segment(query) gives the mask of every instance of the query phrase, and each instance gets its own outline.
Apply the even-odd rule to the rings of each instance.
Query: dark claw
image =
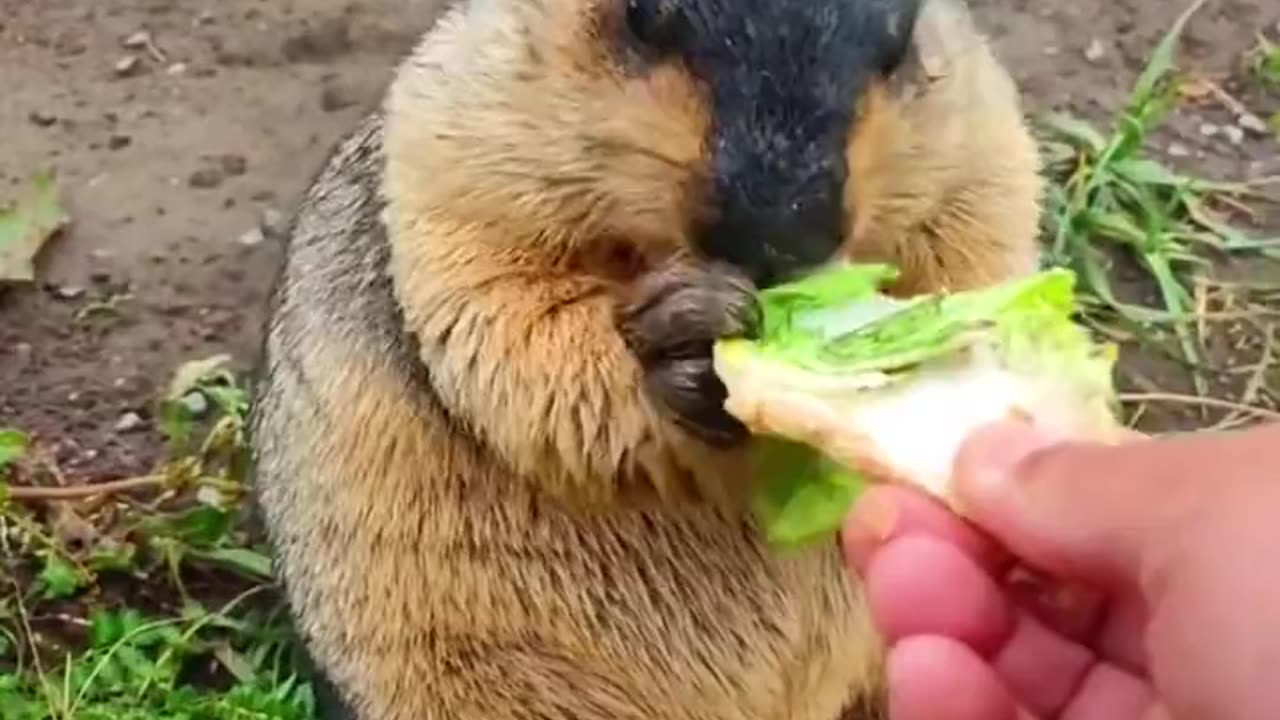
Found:
[[[708,356],[698,358],[676,359],[658,366],[647,374],[646,383],[649,392],[674,413],[675,423],[714,447],[728,447],[744,441],[749,435],[749,429],[722,409],[727,394],[723,384],[713,372],[712,361]]]
[[[674,415],[676,423],[713,446],[723,447],[741,442],[749,436],[748,429],[722,409],[727,391],[713,370],[711,351],[716,339],[733,336],[754,337],[762,320],[753,285],[739,272],[722,264],[703,268],[681,265],[667,268],[646,276],[635,289],[632,302],[623,308],[619,320],[623,336],[645,371],[647,391]]]

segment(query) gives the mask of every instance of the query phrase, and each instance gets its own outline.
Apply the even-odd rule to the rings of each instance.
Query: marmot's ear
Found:
[[[885,41],[881,47],[879,66],[884,74],[890,74],[898,68],[911,51],[912,38],[922,2],[928,0],[887,0],[880,4],[885,25]]]
[[[959,57],[967,51],[981,43],[965,0],[919,0],[920,7],[916,16],[908,61],[917,65],[910,72],[926,82],[932,82],[946,77]]]

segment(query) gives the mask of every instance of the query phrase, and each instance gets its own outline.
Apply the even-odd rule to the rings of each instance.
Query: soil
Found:
[[[154,426],[154,399],[180,362],[228,352],[240,367],[252,366],[258,348],[266,296],[280,256],[279,238],[271,231],[305,187],[333,144],[379,97],[394,65],[428,23],[437,0],[115,0],[111,2],[0,0],[0,198],[15,197],[33,171],[54,168],[73,223],[40,254],[35,286],[0,289],[0,425],[27,429],[54,454],[67,475],[97,481],[145,473],[161,453],[160,437]],[[1061,108],[1103,122],[1114,115],[1153,48],[1185,5],[1147,0],[1075,0],[1071,3],[974,0],[975,10],[1023,87],[1031,113]],[[1262,118],[1280,109],[1280,96],[1264,94],[1241,68],[1259,29],[1278,27],[1280,8],[1273,0],[1210,0],[1187,29],[1183,67],[1211,78]],[[1235,123],[1231,111],[1212,96],[1181,109],[1153,145],[1179,150],[1169,162],[1208,177],[1240,179],[1280,174],[1280,148],[1274,136],[1208,132]],[[1260,229],[1280,230],[1280,214],[1264,206]],[[152,43],[129,42],[144,30]],[[1271,271],[1245,267],[1256,276]]]

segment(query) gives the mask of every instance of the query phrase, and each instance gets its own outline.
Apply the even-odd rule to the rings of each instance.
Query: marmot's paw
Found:
[[[752,282],[732,267],[717,263],[702,267],[681,262],[650,272],[637,282],[627,302],[620,309],[619,330],[644,370],[647,391],[659,404],[673,413],[676,423],[692,434],[713,446],[724,447],[744,441],[749,435],[747,428],[723,409],[727,389],[713,371],[712,346],[721,337],[754,335],[762,318]]]

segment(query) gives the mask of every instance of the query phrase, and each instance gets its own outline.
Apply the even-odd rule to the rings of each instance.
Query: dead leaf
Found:
[[[175,401],[180,399],[192,390],[203,379],[225,368],[232,360],[231,356],[226,354],[219,354],[207,358],[186,362],[175,371],[166,395],[167,399]]]
[[[100,536],[96,527],[67,503],[57,503],[53,508],[50,520],[50,529],[66,551],[78,559],[85,555],[96,543]]]
[[[70,220],[60,201],[52,172],[41,172],[32,179],[27,194],[11,207],[0,210],[0,281],[31,282],[35,279],[34,259],[46,242],[61,230]]]

